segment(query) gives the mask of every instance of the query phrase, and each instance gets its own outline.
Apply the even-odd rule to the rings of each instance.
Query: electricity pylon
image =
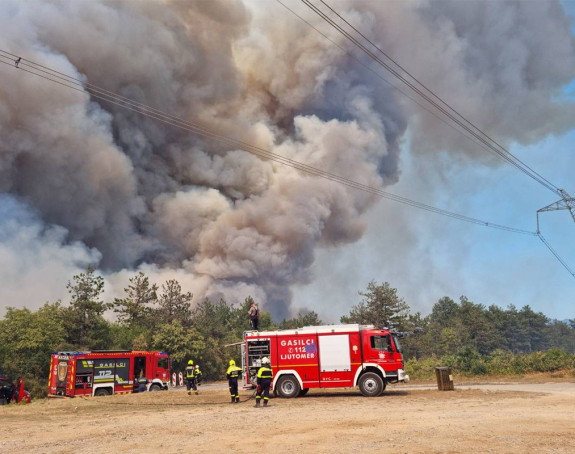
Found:
[[[562,189],[558,189],[562,197],[562,199],[549,205],[542,208],[537,211],[537,234],[540,234],[539,221],[539,213],[541,212],[550,211],[561,210],[568,209],[574,221],[575,221],[575,198],[571,197],[566,191]]]

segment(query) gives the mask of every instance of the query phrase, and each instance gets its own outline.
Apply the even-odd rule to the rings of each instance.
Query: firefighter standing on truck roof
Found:
[[[265,357],[260,361],[262,365],[259,369],[257,375],[257,384],[256,403],[255,407],[260,407],[260,401],[263,395],[263,405],[265,408],[268,404],[270,387],[272,382],[273,376],[273,372],[270,366],[270,362],[269,358]]]
[[[196,376],[195,369],[193,364],[193,360],[189,360],[188,365],[185,370],[185,376],[187,391],[188,395],[191,395],[192,388],[197,396],[198,394],[196,382]]]
[[[228,379],[229,387],[231,398],[231,403],[239,403],[240,401],[238,390],[238,380],[241,376],[242,372],[241,368],[237,367],[235,362],[233,359],[229,361],[229,366],[227,370],[226,375]]]
[[[250,316],[250,320],[251,326],[253,330],[258,331],[259,327],[259,309],[255,302],[253,301],[252,300],[248,314]]]

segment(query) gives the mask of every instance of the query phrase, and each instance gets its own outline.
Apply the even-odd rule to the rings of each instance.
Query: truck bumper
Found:
[[[398,369],[398,381],[405,382],[403,383],[408,383],[410,380],[409,375],[407,375],[403,369]]]

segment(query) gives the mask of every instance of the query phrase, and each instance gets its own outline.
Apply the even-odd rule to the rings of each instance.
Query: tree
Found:
[[[484,306],[480,304],[475,304],[471,302],[463,295],[460,299],[460,305],[458,317],[460,324],[460,335],[465,345],[469,345],[482,354],[487,354],[500,346],[497,340],[495,327],[491,323],[487,316],[487,312]]]
[[[0,363],[2,367],[2,372],[13,378],[20,376],[26,379],[28,389],[37,397],[45,395],[46,391],[46,378],[49,372],[51,352],[62,349],[70,349],[66,342],[66,329],[63,323],[64,311],[59,302],[51,304],[47,303],[35,313],[27,309],[8,308],[4,319],[0,321]]]
[[[136,326],[150,328],[153,324],[152,319],[153,305],[157,303],[157,292],[158,288],[156,284],[150,284],[148,277],[141,271],[129,280],[130,284],[125,290],[127,296],[121,299],[117,298],[114,301],[114,312],[118,313],[118,319],[120,323],[129,326]]]
[[[455,328],[447,326],[441,329],[439,336],[437,339],[437,347],[436,353],[442,355],[449,354],[453,354],[459,350],[462,345],[462,342]]]
[[[410,309],[407,303],[397,295],[397,289],[393,288],[386,282],[378,286],[375,281],[371,281],[368,285],[366,293],[358,292],[364,299],[356,306],[352,307],[349,316],[342,316],[340,320],[343,323],[373,324],[378,327],[391,327],[402,331],[406,329]]]
[[[233,342],[238,339],[233,333],[235,330],[233,325],[234,317],[232,315],[233,310],[222,298],[218,303],[214,304],[207,297],[193,309],[191,317],[193,324],[200,333],[205,337],[211,337],[229,342]],[[241,339],[241,331],[237,335]]]
[[[415,314],[410,314],[408,318],[408,328],[402,340],[403,350],[404,355],[409,358],[419,358],[433,353],[436,342],[427,335],[429,323],[429,317],[422,317],[420,312],[416,312]]]
[[[279,329],[291,329],[300,328],[306,326],[313,326],[322,325],[323,323],[319,318],[318,314],[314,311],[300,311],[296,317],[291,319],[286,319],[282,320],[279,325]]]
[[[439,326],[445,326],[451,324],[457,316],[459,312],[459,308],[458,304],[449,297],[446,296],[438,300],[439,301],[433,305],[432,311],[430,315],[430,322],[438,325]]]
[[[546,330],[549,346],[552,348],[558,348],[566,351],[570,353],[575,353],[575,331],[569,324],[562,321],[554,320],[547,326]]]
[[[188,360],[194,358],[197,360],[205,349],[205,341],[202,335],[198,331],[193,328],[185,328],[178,319],[172,322],[160,325],[153,337],[153,348],[168,352],[173,363],[171,367],[175,370],[183,370]]]
[[[100,299],[104,289],[104,279],[100,276],[95,276],[93,267],[88,267],[85,273],[73,276],[73,283],[68,282],[67,287],[71,296],[71,302],[66,314],[65,323],[68,330],[69,342],[85,349],[106,348],[110,341],[110,326],[103,317],[103,313],[111,306]]]
[[[530,351],[530,347],[527,327],[523,325],[519,313],[514,305],[509,305],[507,309],[504,313],[504,322],[502,327],[507,344],[508,349],[515,353],[524,353]]]
[[[158,302],[159,306],[158,311],[158,317],[161,323],[171,323],[178,320],[182,326],[187,327],[191,326],[191,303],[193,296],[190,292],[182,293],[181,285],[175,280],[168,280],[162,287],[162,292],[159,297]]]
[[[527,354],[528,353],[545,350],[548,346],[548,342],[546,338],[546,328],[550,320],[545,315],[540,312],[536,313],[526,304],[518,313],[519,322],[521,326],[523,326],[525,337],[524,342]]]

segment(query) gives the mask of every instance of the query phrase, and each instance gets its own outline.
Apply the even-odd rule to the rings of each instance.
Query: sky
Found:
[[[484,305],[529,307],[557,320],[574,319],[575,279],[537,237],[459,221],[348,187],[253,154],[238,141],[388,193],[476,219],[530,232],[537,231],[536,211],[559,200],[559,196],[469,138],[421,98],[357,48],[298,0],[186,2],[162,1],[25,2],[2,0],[0,23],[0,147],[0,315],[9,307],[37,309],[46,302],[69,299],[65,284],[91,264],[106,280],[106,300],[121,297],[130,277],[143,270],[157,285],[176,278],[197,302],[207,297],[237,304],[251,295],[278,320],[314,309],[325,323],[336,323],[359,301],[369,282],[389,282],[415,313],[429,314],[435,302],[446,295],[457,301],[461,296]],[[335,0],[329,4],[426,87],[553,185],[575,195],[573,183],[575,128],[575,2],[349,1]],[[565,209],[540,214],[540,232],[571,270],[575,270],[575,222]],[[86,82],[216,133],[216,140],[135,113],[88,93]],[[37,68],[50,68],[82,81],[75,91],[47,80]],[[24,58],[16,69],[15,56]]]

